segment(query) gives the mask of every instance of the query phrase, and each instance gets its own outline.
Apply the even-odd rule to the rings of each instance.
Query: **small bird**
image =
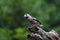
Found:
[[[30,14],[27,13],[23,16],[29,20],[27,21],[31,21],[29,22],[35,26],[43,26],[40,21],[39,21],[35,18],[30,15]]]

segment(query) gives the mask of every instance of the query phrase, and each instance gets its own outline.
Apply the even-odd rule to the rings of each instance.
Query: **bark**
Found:
[[[52,30],[49,32],[44,31],[43,29],[38,27],[39,28],[32,27],[30,28],[28,28],[31,33],[31,34],[28,35],[28,40],[60,40],[60,39],[59,35],[56,31]]]

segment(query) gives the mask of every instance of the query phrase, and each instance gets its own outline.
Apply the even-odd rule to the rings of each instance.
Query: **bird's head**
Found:
[[[30,18],[33,17],[29,14],[27,13],[23,16],[26,18]]]

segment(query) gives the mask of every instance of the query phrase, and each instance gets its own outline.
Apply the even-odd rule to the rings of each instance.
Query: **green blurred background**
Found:
[[[0,40],[27,40],[27,34],[28,36],[29,32],[27,29],[28,25],[29,27],[29,22],[22,16],[27,12],[38,19],[44,26],[42,27],[41,28],[48,32],[49,31],[53,29],[59,33],[60,33],[60,0],[0,0]]]

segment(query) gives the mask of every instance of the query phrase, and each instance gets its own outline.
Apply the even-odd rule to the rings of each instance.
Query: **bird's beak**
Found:
[[[26,17],[26,14],[24,14],[24,17]]]
[[[27,14],[25,14],[24,17],[27,18],[28,18]]]

